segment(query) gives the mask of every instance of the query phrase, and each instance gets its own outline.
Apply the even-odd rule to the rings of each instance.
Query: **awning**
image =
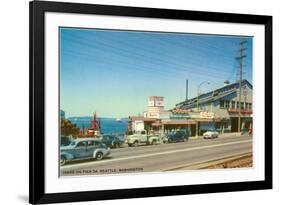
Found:
[[[165,125],[192,125],[197,123],[193,120],[187,119],[189,120],[172,120],[162,121],[162,124]]]

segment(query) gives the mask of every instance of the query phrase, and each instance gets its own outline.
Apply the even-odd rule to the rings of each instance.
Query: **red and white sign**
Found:
[[[214,118],[214,113],[212,112],[203,111],[205,112],[200,112],[200,117],[203,118],[211,119]]]

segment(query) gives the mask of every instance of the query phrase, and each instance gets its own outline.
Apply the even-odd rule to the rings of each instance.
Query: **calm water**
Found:
[[[126,118],[122,118],[121,121],[116,121],[116,119],[114,118],[98,118],[99,121],[100,119],[101,127],[101,131],[103,134],[118,133],[123,134],[127,131],[128,119]],[[75,124],[80,128],[82,128],[84,125],[85,129],[86,129],[90,127],[90,123],[92,119],[92,117],[69,117],[71,118],[66,118],[68,119],[74,124]],[[215,127],[213,123],[203,123],[200,125],[200,129],[203,130],[211,130],[215,129]]]
[[[128,119],[126,118],[121,118],[121,121],[116,121],[116,119],[114,118],[98,118],[99,122],[100,120],[101,127],[101,131],[103,134],[116,133],[125,133],[127,129],[128,121]],[[85,127],[85,129],[89,128],[92,117],[71,117],[66,119],[70,120],[73,124],[75,124],[80,128]]]

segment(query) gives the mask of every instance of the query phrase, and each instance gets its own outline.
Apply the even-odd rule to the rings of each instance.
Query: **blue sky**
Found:
[[[141,114],[146,110],[148,96],[164,96],[165,109],[169,109],[185,99],[185,87],[186,79],[189,79],[189,98],[195,97],[197,93],[197,86],[202,82],[207,80],[211,83],[200,86],[203,93],[223,86],[225,79],[234,82],[238,79],[239,62],[234,58],[238,56],[241,37],[168,33],[122,31],[87,29],[60,28],[60,92],[61,108],[65,111],[67,116],[89,116],[96,111],[99,117],[126,117]],[[246,49],[245,53],[247,56],[244,60],[244,78],[252,84],[252,50],[253,38],[247,37]]]

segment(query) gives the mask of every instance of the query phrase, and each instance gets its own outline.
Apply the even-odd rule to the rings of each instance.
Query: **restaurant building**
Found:
[[[213,113],[213,117],[214,121],[213,126],[214,128],[223,132],[237,132],[238,128],[239,108],[240,110],[240,125],[241,129],[247,129],[252,128],[252,104],[253,106],[252,97],[253,89],[251,84],[246,80],[241,81],[241,99],[239,104],[240,83],[236,82],[231,84],[226,84],[220,88],[198,96],[194,98],[184,101],[175,106],[180,109],[185,109],[191,111],[204,112],[204,111],[208,112]]]
[[[239,87],[240,83],[238,82],[231,84],[226,84],[222,87],[204,94],[198,95],[197,97],[181,102],[176,105],[174,109],[168,110],[164,110],[164,97],[156,96],[150,96],[148,99],[148,104],[147,111],[143,112],[143,116],[129,116],[128,131],[133,132],[140,131],[146,129],[148,133],[161,134],[159,135],[166,134],[175,130],[185,130],[188,136],[196,136],[201,135],[206,131],[211,129],[219,131],[220,133],[233,132],[238,132],[238,127],[239,107],[241,107],[240,114],[240,123],[241,129],[247,129],[252,128],[252,85],[247,80],[243,80],[241,84],[242,85],[241,90],[242,91],[240,104],[239,101]]]
[[[157,134],[162,135],[177,130],[185,130],[188,136],[196,136],[197,123],[199,120],[206,122],[213,121],[213,114],[204,111],[199,113],[190,111],[185,109],[176,108],[169,110],[164,110],[164,98],[159,96],[150,96],[148,99],[147,111],[144,112],[142,116],[129,116],[128,125],[128,132],[136,132],[140,131],[145,130],[149,133]]]

